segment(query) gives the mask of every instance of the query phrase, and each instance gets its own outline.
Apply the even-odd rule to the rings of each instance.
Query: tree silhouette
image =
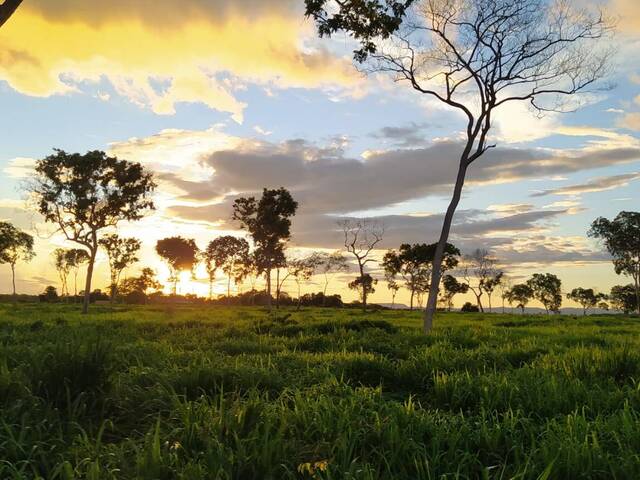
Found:
[[[611,25],[601,14],[591,15],[586,8],[572,9],[569,2],[551,2],[547,0],[428,0],[420,2],[413,0],[305,0],[307,15],[315,19],[320,36],[329,36],[337,32],[346,32],[360,44],[353,57],[358,64],[366,62],[365,71],[391,73],[396,81],[408,83],[412,89],[459,112],[465,120],[465,140],[458,162],[458,171],[451,200],[446,211],[435,257],[428,302],[424,318],[424,332],[430,332],[436,307],[441,273],[441,264],[455,211],[458,205],[469,166],[495,145],[488,142],[496,112],[508,103],[525,102],[540,112],[562,109],[566,99],[577,93],[596,88],[598,83],[608,72],[610,52],[598,48],[598,41],[611,31]]]
[[[410,310],[414,309],[414,298],[418,293],[422,293],[428,290],[431,279],[432,266],[437,245],[435,243],[430,245],[424,244],[402,244],[398,251],[394,250],[389,250],[383,258],[382,265],[385,271],[386,278],[391,279],[395,279],[399,275],[404,280],[406,288],[410,291]],[[447,244],[445,255],[443,262],[443,271],[455,268],[459,262],[458,257],[461,253],[453,244]]]
[[[348,271],[349,269],[348,263],[346,257],[338,250],[331,253],[323,252],[317,252],[314,254],[316,257],[318,273],[322,274],[324,278],[323,295],[323,306],[325,305],[327,292],[331,274],[335,274]]]
[[[90,257],[86,250],[82,249],[68,249],[66,252],[66,261],[69,267],[74,270],[74,297],[78,295],[77,284],[77,278],[79,273],[80,267],[84,264],[89,262]],[[67,290],[67,294],[69,293]]]
[[[368,263],[376,261],[372,258],[368,258],[374,249],[382,240],[385,230],[384,225],[378,222],[365,219],[348,219],[337,222],[342,229],[344,236],[344,245],[348,253],[352,254],[356,259],[359,272],[359,280],[350,283],[349,288],[359,290],[361,294],[362,306],[363,311],[366,311],[368,294],[373,292],[373,285],[375,282],[370,275],[366,278],[365,268]]]
[[[640,212],[621,211],[612,222],[604,217],[597,218],[592,224],[587,235],[602,240],[607,250],[613,258],[613,262],[616,273],[631,276],[634,282],[637,310],[640,316]]]
[[[595,293],[592,288],[587,289],[580,287],[574,288],[571,292],[566,295],[568,299],[572,300],[581,305],[583,309],[583,317],[587,314],[588,309],[596,306],[602,301],[607,299],[607,295],[600,293]]]
[[[54,224],[65,237],[87,249],[89,256],[85,285],[82,312],[87,314],[89,306],[94,266],[102,230],[116,227],[120,222],[138,220],[155,207],[150,197],[156,186],[150,173],[145,170],[141,164],[110,157],[100,151],[91,151],[84,154],[69,154],[61,150],[56,150],[54,154],[38,161],[35,168],[35,178],[30,187],[39,211],[44,217],[46,222]]]
[[[13,293],[14,297],[16,296],[15,269],[17,262],[21,260],[28,263],[35,255],[34,248],[34,240],[32,236],[25,232],[17,228],[12,223],[0,221],[0,264],[9,264],[11,269]]]
[[[139,276],[126,278],[120,282],[118,289],[119,292],[130,299],[132,296],[136,296],[142,300],[142,303],[146,303],[147,295],[148,290],[152,289],[157,290],[161,289],[162,285],[156,280],[155,272],[150,268],[143,268]]]
[[[377,283],[377,279],[374,279],[369,273],[365,273],[354,280],[348,284],[348,288],[357,291],[359,295],[361,301],[365,306],[366,299],[369,295],[375,293],[375,289],[374,287]]]
[[[260,273],[264,273],[266,279],[268,307],[270,311],[272,306],[271,295],[271,270],[284,266],[286,260],[284,250],[290,237],[291,219],[297,211],[298,203],[294,200],[289,191],[283,188],[269,190],[265,188],[261,198],[257,201],[255,197],[242,197],[235,200],[233,207],[233,219],[239,221],[242,228],[247,230],[251,236],[255,247],[254,256],[256,267]]]
[[[22,2],[22,0],[4,0],[4,2],[0,4],[0,27],[2,27],[15,12]]]
[[[634,311],[639,308],[638,302],[635,292],[635,288],[633,284],[629,284],[627,285],[617,285],[612,287],[610,293],[609,298],[613,308],[626,314]]]
[[[62,248],[56,248],[53,252],[54,260],[54,264],[57,272],[61,281],[61,295],[64,296],[69,294],[67,282],[68,276],[70,272],[71,268],[67,260],[67,250]]]
[[[241,282],[248,273],[246,267],[250,260],[250,250],[249,243],[244,239],[228,235],[219,237],[211,241],[201,255],[205,265],[209,278],[209,298],[212,298],[212,290],[216,270],[221,269],[227,277],[227,303],[230,303],[230,289],[232,278],[237,283]]]
[[[299,310],[301,306],[301,288],[302,282],[310,280],[323,261],[322,257],[313,253],[308,256],[303,258],[290,260],[288,263],[288,269],[297,286],[297,310]]]
[[[531,287],[527,284],[517,284],[513,286],[509,290],[505,292],[505,297],[510,304],[516,303],[517,307],[521,309],[521,313],[523,314],[526,306],[530,300],[534,297],[534,293]]]
[[[456,278],[451,275],[445,275],[442,280],[443,284],[443,290],[442,299],[443,303],[447,306],[447,310],[450,311],[453,305],[453,299],[455,295],[460,294],[464,294],[468,292],[469,288],[466,283],[459,282]]]
[[[549,273],[543,274],[535,273],[527,282],[527,284],[531,289],[533,293],[533,297],[542,303],[548,316],[550,311],[558,313],[562,302],[561,287],[561,280],[556,276]]]
[[[159,240],[156,245],[156,251],[159,256],[164,259],[168,266],[170,271],[170,275],[169,280],[173,283],[172,294],[176,295],[180,272],[185,271],[189,271],[193,274],[194,269],[198,262],[198,256],[199,250],[194,240],[177,236],[175,237],[170,237]]]
[[[462,271],[462,275],[470,289],[475,296],[477,301],[477,305],[482,313],[484,309],[482,302],[482,296],[486,293],[492,292],[500,282],[503,274],[496,266],[497,260],[490,252],[484,249],[475,249],[472,253],[465,256]],[[473,277],[478,281],[474,284],[472,280]]]
[[[138,254],[141,247],[141,242],[135,238],[122,238],[116,234],[109,234],[100,239],[99,244],[106,252],[109,260],[110,272],[110,299],[112,304],[115,301],[121,274],[129,266],[139,261]]]

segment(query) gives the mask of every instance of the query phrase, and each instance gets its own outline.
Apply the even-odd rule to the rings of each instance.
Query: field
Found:
[[[164,307],[110,308],[96,306],[90,316],[82,318],[73,306],[0,305],[0,479],[276,479],[299,478],[334,479],[381,479],[494,478],[505,479],[640,478],[640,326],[637,319],[618,317],[561,317],[460,314],[440,314],[433,336],[421,335],[419,313],[387,311],[364,314],[357,310],[324,310],[282,311],[272,320],[263,309]]]

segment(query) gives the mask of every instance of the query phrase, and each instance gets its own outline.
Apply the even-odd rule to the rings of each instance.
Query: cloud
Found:
[[[626,186],[632,181],[640,179],[640,171],[634,173],[624,174],[594,178],[586,183],[573,185],[537,192],[531,195],[533,197],[539,197],[549,195],[579,195],[585,193],[589,193],[610,190]]]
[[[24,157],[18,157],[9,160],[3,171],[7,176],[11,178],[20,179],[27,178],[33,174],[33,170],[35,166],[36,160],[32,158]]]
[[[384,143],[388,143],[395,146],[407,148],[413,148],[423,146],[429,142],[429,136],[425,134],[425,130],[429,127],[428,123],[422,123],[411,122],[403,126],[390,126],[384,127],[370,135],[374,138],[381,139]]]
[[[631,112],[633,113],[628,113],[624,115],[618,120],[617,125],[621,128],[625,128],[631,130],[640,131],[640,112]]]
[[[241,121],[245,104],[237,98],[237,91],[250,82],[278,87],[338,88],[355,86],[359,81],[347,58],[336,57],[316,40],[312,24],[304,21],[299,8],[291,1],[220,1],[186,0],[177,5],[167,0],[155,2],[149,1],[84,2],[80,0],[36,1],[25,3],[0,33],[0,79],[6,80],[12,88],[26,95],[45,96],[83,91],[86,82],[110,81],[117,92],[137,104],[161,114],[171,114],[180,102],[201,102],[213,109],[229,113],[236,121]]]

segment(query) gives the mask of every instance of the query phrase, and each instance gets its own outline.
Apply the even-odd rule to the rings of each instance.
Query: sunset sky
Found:
[[[0,217],[35,234],[37,256],[30,264],[17,266],[19,292],[40,293],[46,285],[59,285],[50,251],[59,246],[71,247],[27,209],[21,188],[34,162],[58,148],[77,153],[100,148],[123,159],[141,162],[157,174],[157,211],[139,223],[121,226],[121,235],[140,237],[144,243],[142,263],[127,272],[132,275],[143,265],[151,265],[165,281],[168,272],[153,250],[157,239],[177,234],[195,239],[201,247],[221,233],[245,234],[230,220],[232,199],[270,187],[288,187],[301,206],[293,222],[292,246],[300,250],[341,248],[341,235],[334,223],[342,215],[379,217],[387,227],[382,249],[397,247],[403,242],[435,242],[449,198],[460,148],[462,116],[382,75],[363,76],[353,68],[349,38],[318,39],[312,21],[304,19],[302,0],[121,0],[88,2],[81,0],[26,0],[0,33]],[[452,232],[452,241],[464,251],[480,248],[492,249],[516,283],[533,272],[553,272],[562,278],[564,292],[578,286],[608,291],[613,284],[631,282],[616,275],[607,254],[585,235],[592,220],[599,216],[613,217],[621,210],[640,211],[640,1],[612,0],[601,2],[618,21],[612,90],[583,97],[585,106],[577,112],[537,117],[523,105],[512,105],[500,112],[491,140],[499,145],[472,166]],[[206,294],[208,289],[203,270],[198,281],[185,280],[179,291]],[[353,275],[335,279],[330,289],[349,301],[356,296],[343,286]],[[100,257],[94,286],[105,289],[108,280],[106,258]],[[0,292],[10,292],[9,267],[0,265]],[[370,301],[391,301],[383,281]],[[396,300],[408,303],[408,293],[402,290]],[[320,279],[304,291],[320,291]]]

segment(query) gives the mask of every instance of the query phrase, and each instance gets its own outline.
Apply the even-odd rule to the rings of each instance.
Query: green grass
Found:
[[[305,479],[509,479],[640,478],[640,321],[622,317],[592,317],[588,318],[463,314],[439,314],[433,335],[420,334],[420,313],[389,311],[364,314],[356,310],[323,310],[283,311],[271,319],[262,309],[165,307],[115,308],[95,307],[89,317],[81,317],[72,306],[0,305],[0,479]]]

